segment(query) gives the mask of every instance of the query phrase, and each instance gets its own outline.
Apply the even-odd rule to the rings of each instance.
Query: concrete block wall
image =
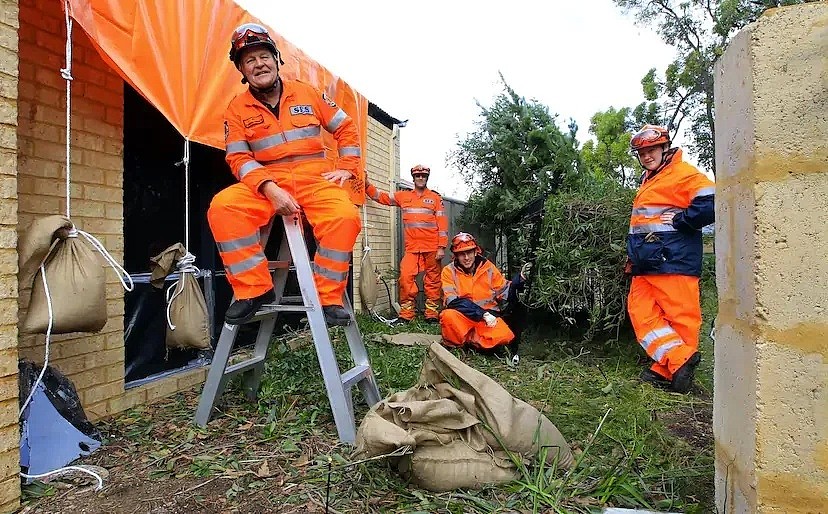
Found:
[[[398,264],[395,259],[394,245],[396,208],[379,204],[366,197],[365,212],[368,227],[367,231],[373,263],[387,282],[394,300],[397,298],[397,274]],[[395,185],[400,176],[399,163],[399,135],[392,139],[392,131],[373,118],[369,118],[366,167],[369,181],[381,190],[387,191]],[[362,305],[358,291],[360,264],[365,236],[363,232],[354,248],[354,296],[357,310],[361,309]],[[378,289],[377,309],[381,312],[389,310],[390,306],[385,286],[380,282]]]
[[[717,65],[715,76],[717,175],[716,237],[717,283],[720,298],[715,349],[714,426],[716,461],[716,497],[718,512],[787,514],[828,512],[828,258],[828,32],[828,2],[818,2],[771,10],[735,37]]]
[[[18,9],[17,0],[0,0],[0,512],[13,512],[19,507],[20,485],[19,476],[19,457],[17,349],[18,292],[17,275],[18,265],[17,248],[17,138],[18,56]]]

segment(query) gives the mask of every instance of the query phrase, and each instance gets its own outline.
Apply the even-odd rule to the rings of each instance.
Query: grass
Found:
[[[712,410],[712,348],[708,335],[716,303],[714,284],[705,278],[703,292],[705,324],[702,330],[704,359],[692,395],[672,394],[637,381],[643,364],[638,346],[628,336],[609,343],[578,344],[549,338],[541,327],[529,335],[518,370],[510,371],[501,360],[463,351],[454,351],[464,361],[492,377],[514,395],[541,409],[564,435],[574,450],[578,465],[567,472],[535,464],[520,467],[520,479],[500,487],[435,494],[404,483],[382,459],[353,463],[350,448],[336,443],[333,423],[312,345],[272,346],[258,403],[245,402],[240,382],[231,383],[214,420],[205,430],[191,424],[197,393],[180,394],[157,405],[133,409],[102,425],[108,445],[86,460],[110,470],[109,486],[100,493],[83,495],[40,482],[24,488],[25,502],[38,512],[58,512],[88,507],[84,512],[143,512],[158,508],[193,511],[300,512],[356,512],[598,512],[603,506],[638,507],[689,513],[713,512],[713,452],[709,418]],[[412,386],[416,381],[426,349],[369,342],[368,349],[383,396]],[[407,331],[438,332],[437,326],[424,324],[392,328],[362,317],[359,324],[368,341],[372,334]],[[342,332],[334,333],[343,367],[347,350]],[[308,336],[295,334],[282,339],[296,345]],[[358,418],[365,414],[365,406],[359,405]]]

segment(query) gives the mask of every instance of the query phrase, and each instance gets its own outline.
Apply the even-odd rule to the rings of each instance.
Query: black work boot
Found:
[[[245,323],[251,319],[264,304],[275,302],[275,294],[273,288],[258,297],[247,299],[233,301],[226,312],[225,323],[232,325],[236,325]]]
[[[666,378],[654,371],[650,369],[646,369],[641,372],[639,377],[641,381],[645,382],[657,387],[661,387],[665,388],[670,385],[670,381]]]
[[[701,358],[699,353],[695,352],[673,375],[671,383],[671,388],[672,390],[683,394],[688,392],[692,385],[694,378],[694,373],[696,368],[700,362]]]
[[[323,306],[323,310],[326,323],[329,326],[349,326],[351,319],[346,310],[340,305],[329,305]]]

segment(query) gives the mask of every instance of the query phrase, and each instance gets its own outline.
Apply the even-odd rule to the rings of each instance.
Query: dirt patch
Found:
[[[704,403],[685,405],[677,411],[660,415],[662,421],[667,429],[676,436],[686,441],[691,447],[703,449],[713,448],[712,404],[705,402]]]

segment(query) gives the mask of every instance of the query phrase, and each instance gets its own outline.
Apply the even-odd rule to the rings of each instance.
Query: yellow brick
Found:
[[[123,221],[123,204],[105,204],[105,217],[112,220]]]
[[[0,325],[17,324],[17,299],[12,297],[8,298],[0,299]]]
[[[19,160],[20,171],[20,175],[56,178],[63,176],[63,162],[45,160],[32,156],[30,151],[30,155],[22,155]],[[19,191],[22,185],[23,180],[19,178]]]
[[[17,233],[14,227],[0,227],[0,248],[13,249],[17,247]],[[0,285],[0,297],[4,297],[5,291],[4,287]],[[9,293],[12,294],[16,297],[17,288],[15,279],[14,290]]]
[[[108,400],[106,400],[90,405],[84,407],[84,411],[88,418],[93,422],[106,417],[112,414]]]
[[[112,413],[118,413],[136,406],[145,404],[147,401],[147,390],[143,387],[126,390],[122,395],[109,400],[109,411]]]
[[[0,483],[0,500],[3,504],[2,510],[0,512],[14,512],[19,508],[20,486],[20,477],[16,475]]]
[[[19,448],[20,433],[19,429],[19,425],[15,417],[12,423],[0,429],[0,453],[11,449],[15,449]],[[6,499],[0,498],[0,502]]]
[[[8,25],[14,28],[19,28],[19,23],[18,16],[19,10],[17,1],[10,1],[4,0],[2,3],[2,9],[0,9],[0,22]]]
[[[53,342],[51,349],[53,357],[56,361],[73,357],[100,352],[105,350],[105,336],[97,335],[84,335],[75,334],[62,340]]]
[[[76,356],[65,359],[55,359],[54,364],[59,370],[71,378],[74,374],[82,372],[86,370],[95,368],[118,362],[123,362],[124,355],[123,349],[116,349],[112,350],[106,350],[101,352],[91,353]]]
[[[19,402],[17,398],[13,398],[0,402],[0,426],[17,425],[19,414]]]
[[[178,377],[178,390],[181,391],[186,390],[203,383],[206,378],[206,372],[207,368],[200,368],[196,370],[189,371]]]
[[[14,51],[0,47],[0,73],[14,76],[17,72],[17,66],[18,60],[16,50]]]
[[[150,383],[145,386],[147,394],[147,403],[151,403],[159,399],[170,396],[178,392],[178,388],[177,377],[173,376],[158,380]]]
[[[16,152],[8,149],[0,149],[0,175],[11,175],[16,177],[17,173],[17,165],[18,161]]]
[[[17,147],[17,142],[16,127],[12,125],[0,125],[0,147],[8,149],[13,149]]]
[[[99,201],[81,200],[72,199],[71,206],[71,211],[73,216],[97,217],[101,218],[105,217],[105,204]]]
[[[106,345],[105,347],[108,351],[109,349],[124,348],[124,337],[122,332],[113,332],[106,334]]]
[[[85,185],[83,189],[83,196],[87,199],[113,203],[121,203],[123,200],[123,192],[121,188],[99,186],[89,185]]]
[[[9,376],[0,378],[0,401],[12,400],[17,401],[19,388],[18,387],[18,376],[16,375]],[[0,478],[2,478],[1,474]]]
[[[13,449],[0,453],[0,480],[5,480],[10,477],[16,476],[20,470],[20,457],[18,449]]]
[[[11,348],[0,351],[0,377],[3,377],[17,374],[18,368],[18,357],[16,348]]]
[[[124,385],[123,380],[111,383],[94,386],[79,392],[83,405],[90,405],[120,396],[124,390]]]

